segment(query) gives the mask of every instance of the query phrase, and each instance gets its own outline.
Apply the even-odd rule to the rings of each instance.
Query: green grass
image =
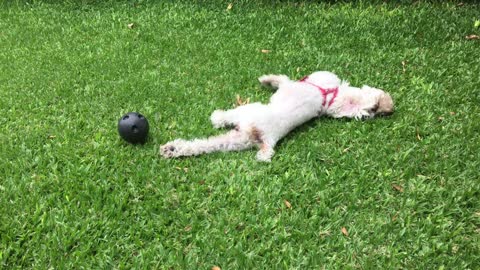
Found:
[[[224,269],[480,269],[480,106],[480,40],[466,40],[467,35],[480,33],[473,25],[480,17],[480,5],[469,3],[385,3],[308,1],[299,3],[234,1],[232,10],[226,11],[228,2],[170,2],[138,1],[83,4],[33,1],[20,4],[8,1],[1,4],[0,18],[0,268],[113,269],[209,269],[216,265]],[[158,155],[158,147],[167,140],[218,134],[209,124],[209,115],[215,108],[231,108],[237,94],[255,101],[267,101],[271,93],[259,86],[255,78],[266,73],[283,73],[297,79],[315,70],[331,70],[355,85],[366,84],[386,89],[396,101],[396,112],[392,117],[367,121],[349,121],[324,118],[305,125],[282,141],[271,164],[255,162],[255,151],[214,154],[192,158],[165,160]],[[143,146],[130,146],[120,140],[115,127],[119,116],[128,111],[140,111],[148,117],[151,126],[149,142]]]

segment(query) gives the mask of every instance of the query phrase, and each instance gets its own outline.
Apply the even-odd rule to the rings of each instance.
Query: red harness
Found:
[[[299,82],[306,83],[315,87],[320,91],[324,99],[322,105],[323,106],[327,105],[326,104],[327,99],[327,95],[332,94],[333,94],[333,96],[328,103],[328,104],[327,108],[331,106],[333,103],[338,94],[338,87],[332,88],[328,88],[326,89],[321,87],[317,85],[307,81],[308,77],[307,75],[300,80],[299,81]]]

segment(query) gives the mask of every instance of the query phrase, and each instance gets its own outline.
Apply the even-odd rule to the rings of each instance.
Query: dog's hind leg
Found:
[[[264,75],[258,78],[258,79],[261,84],[265,86],[271,87],[275,89],[278,89],[280,86],[282,84],[290,81],[289,77],[285,75]]]
[[[252,147],[257,144],[249,132],[236,130],[232,130],[227,133],[209,138],[189,140],[178,139],[165,144],[160,147],[160,154],[167,158],[186,156],[192,156],[214,152],[219,151],[237,151],[247,149]]]
[[[250,104],[246,104],[233,109],[227,110],[226,111],[222,110],[215,110],[211,115],[210,119],[212,123],[215,128],[221,128],[229,126],[235,126],[239,125],[241,121],[247,117],[252,116],[252,114],[261,114],[266,109],[265,105],[258,103],[252,103]]]

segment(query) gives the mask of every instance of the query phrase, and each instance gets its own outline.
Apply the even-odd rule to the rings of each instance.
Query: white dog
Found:
[[[295,128],[316,117],[326,115],[336,118],[346,117],[358,119],[371,118],[375,116],[390,115],[393,111],[393,102],[391,96],[382,90],[366,86],[359,88],[351,87],[348,82],[342,81],[334,74],[330,72],[320,71],[312,74],[298,81],[292,81],[285,75],[264,75],[259,78],[260,83],[278,89],[267,104],[255,103],[243,105],[227,111],[221,110],[214,111],[211,116],[211,122],[215,128],[234,127],[228,132],[221,135],[203,139],[186,140],[178,139],[167,143],[160,148],[161,155],[167,158],[197,155],[218,151],[237,151],[258,146],[259,150],[256,156],[258,160],[269,162],[274,154],[274,148],[278,141]]]

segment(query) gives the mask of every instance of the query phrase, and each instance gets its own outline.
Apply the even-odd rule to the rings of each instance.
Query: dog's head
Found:
[[[393,100],[389,94],[380,89],[367,86],[363,86],[361,89],[353,87],[345,88],[339,95],[337,105],[333,111],[332,116],[337,118],[341,117],[345,117],[359,119],[366,119],[381,116],[387,116],[392,114],[394,110]]]
[[[392,97],[387,93],[380,89],[364,86],[361,91],[366,91],[368,96],[369,96],[368,101],[363,104],[365,104],[363,110],[369,113],[367,117],[388,116],[394,113],[394,105]]]

